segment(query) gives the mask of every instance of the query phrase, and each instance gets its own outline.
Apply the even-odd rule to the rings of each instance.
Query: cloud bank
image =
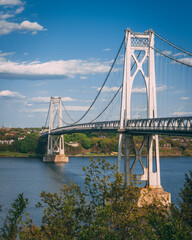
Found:
[[[0,20],[0,35],[3,35],[8,34],[14,31],[30,31],[34,32],[41,31],[47,30],[42,27],[44,26],[42,26],[36,22],[24,21],[19,24],[20,23],[9,22],[5,20]]]
[[[0,5],[18,5],[22,3],[20,0],[0,0]]]
[[[27,63],[25,62],[21,63],[10,61],[4,59],[0,59],[0,79],[53,79],[65,78],[67,77],[72,78],[76,75],[81,75],[85,76],[91,74],[93,75],[99,73],[105,73],[109,71],[110,67],[107,62],[101,62],[97,60],[93,60],[91,61],[78,59],[68,60],[51,61],[42,63],[38,62],[33,62]]]
[[[19,23],[18,24],[17,19],[14,19],[14,21],[7,21],[7,19],[15,17],[19,14],[21,14],[24,10],[24,5],[25,3],[19,0],[0,0],[0,6],[4,6],[3,9],[0,13],[0,35],[4,35],[9,34],[12,32],[17,31],[22,33],[23,32],[30,32],[33,34],[31,35],[37,34],[38,31],[44,31],[48,29],[46,29],[38,23],[36,22],[31,22],[28,20],[23,21]]]
[[[24,98],[26,97],[20,94],[20,93],[8,90],[2,90],[4,91],[0,91],[0,98]]]

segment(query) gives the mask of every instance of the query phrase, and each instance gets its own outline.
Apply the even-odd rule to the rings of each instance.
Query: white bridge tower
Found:
[[[50,104],[49,123],[49,131],[47,149],[47,154],[43,159],[44,162],[68,162],[68,158],[64,153],[64,140],[63,135],[51,135],[51,130],[56,127],[62,127],[62,102],[61,97],[51,97],[50,100]],[[54,126],[54,125],[57,119],[57,126]]]
[[[133,135],[125,133],[125,129],[127,122],[130,118],[131,100],[131,95],[133,83],[136,76],[139,70],[145,82],[147,98],[147,118],[156,118],[157,116],[156,84],[155,75],[154,45],[154,33],[152,29],[143,33],[133,33],[131,29],[127,29],[125,33],[125,54],[123,86],[122,97],[121,113],[120,118],[120,130],[118,152],[118,166],[120,170],[121,155],[123,138],[124,139],[125,149],[125,158],[124,162],[125,176],[125,183],[129,185],[130,181],[132,177],[136,180],[142,181],[146,181],[146,185],[153,188],[161,188],[160,174],[159,155],[159,150],[158,135],[145,135],[142,143],[139,149],[137,147],[133,139]],[[143,171],[143,174],[133,174],[133,170],[138,160],[139,161]],[[145,165],[142,159],[142,151],[144,146],[147,146],[147,164]],[[130,152],[131,144],[134,150],[135,158],[133,163],[131,167],[130,160]],[[142,59],[138,59],[136,55],[137,51],[141,51],[144,53]],[[148,64],[148,73],[144,73],[143,66],[144,62]],[[135,61],[135,72],[131,74],[131,66]],[[153,152],[153,147],[155,149]],[[155,166],[154,168],[153,163]]]

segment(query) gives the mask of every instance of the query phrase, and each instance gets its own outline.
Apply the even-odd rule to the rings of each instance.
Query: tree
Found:
[[[19,194],[16,200],[14,200],[13,204],[10,206],[12,207],[8,212],[8,214],[5,220],[4,226],[1,228],[0,237],[1,240],[15,240],[17,235],[18,229],[18,225],[21,220],[21,217],[28,203],[28,199],[26,198],[24,198],[23,194]]]
[[[36,152],[37,150],[37,148],[39,137],[37,133],[34,133],[27,135],[24,139],[19,141],[19,151],[22,153],[32,152]]]
[[[93,144],[92,145],[92,140],[90,138],[86,137],[85,137],[80,141],[81,143],[83,148],[87,149],[91,148]]]
[[[192,227],[192,171],[190,171],[189,176],[186,173],[185,176],[185,180],[184,187],[181,191],[179,195],[181,197],[181,201],[179,201],[179,206],[180,204],[182,219],[183,217],[184,221]]]

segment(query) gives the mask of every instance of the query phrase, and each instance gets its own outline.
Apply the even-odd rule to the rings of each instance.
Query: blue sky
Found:
[[[136,32],[142,32],[151,28],[156,32],[185,49],[191,50],[192,29],[191,31],[192,20],[191,16],[192,4],[192,0],[185,0],[181,1],[175,0],[160,1],[98,0],[81,0],[39,0],[27,1],[19,0],[0,0],[0,125],[16,127],[40,127],[44,125],[49,103],[49,97],[54,96],[61,96],[65,105],[75,119],[81,116],[93,100],[107,73],[119,47],[124,35],[124,30],[128,27],[132,29]]]

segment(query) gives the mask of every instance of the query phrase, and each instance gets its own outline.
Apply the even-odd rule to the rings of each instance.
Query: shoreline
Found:
[[[22,158],[41,158],[44,156],[40,155],[37,155],[33,153],[24,153],[12,152],[14,153],[6,152],[0,152],[0,158],[17,158],[15,157]],[[117,157],[117,154],[78,154],[74,155],[66,155],[69,157],[101,157]],[[191,155],[177,154],[173,154],[169,153],[171,154],[160,154],[160,157],[192,157]],[[129,156],[134,157],[134,155],[132,154]],[[145,157],[146,157],[146,155],[142,155]],[[124,155],[121,156],[124,157]]]

